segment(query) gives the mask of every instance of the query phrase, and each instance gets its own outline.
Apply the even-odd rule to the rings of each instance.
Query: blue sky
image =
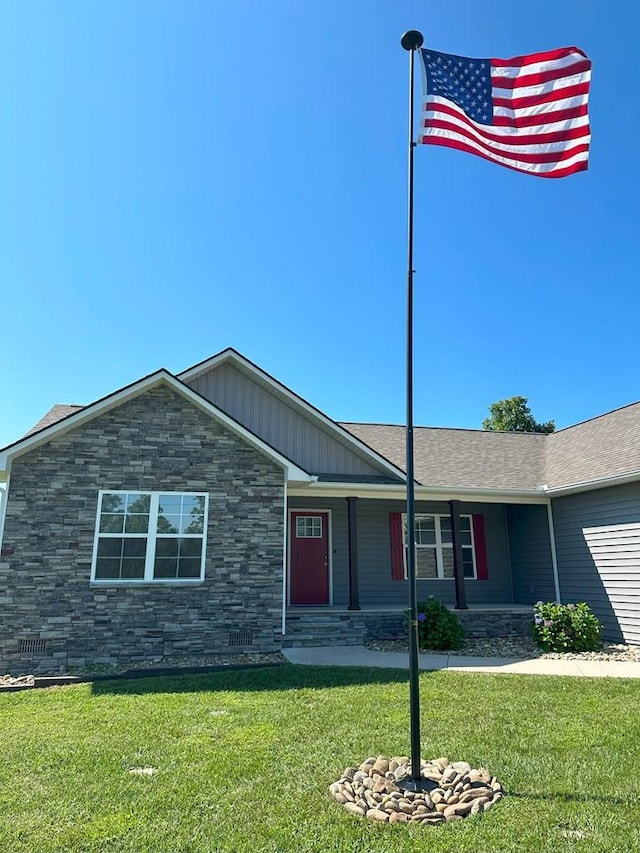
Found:
[[[594,60],[591,99],[592,148],[589,172],[554,181],[522,175],[465,154],[425,145],[416,150],[415,317],[415,423],[479,428],[491,402],[517,393],[528,397],[535,417],[565,426],[639,399],[638,350],[638,178],[636,145],[640,112],[631,99],[640,88],[636,46],[639,11],[630,4],[555,0],[551,5],[453,0],[449,3],[303,0],[156,0],[29,2],[0,5],[0,267],[2,332],[0,338],[0,446],[18,438],[54,403],[88,403],[162,366],[175,373],[231,345],[335,419],[402,423],[405,416],[406,161],[407,58],[398,41],[406,28],[422,29],[427,47],[466,56],[505,57],[568,45],[580,46]]]

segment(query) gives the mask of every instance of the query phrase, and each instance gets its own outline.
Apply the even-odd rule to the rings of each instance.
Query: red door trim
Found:
[[[291,598],[292,541],[293,525],[293,517],[299,515],[316,515],[323,516],[326,525],[327,537],[327,601],[323,604],[319,604],[314,606],[331,606],[333,602],[332,552],[332,517],[331,510],[314,508],[310,509],[297,507],[288,510],[287,561],[287,606],[306,606],[292,603]]]

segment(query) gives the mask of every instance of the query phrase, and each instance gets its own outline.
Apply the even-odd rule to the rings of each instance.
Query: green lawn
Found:
[[[508,796],[486,814],[441,827],[372,824],[350,816],[328,796],[327,788],[346,766],[379,754],[408,753],[408,690],[405,673],[387,670],[286,667],[124,682],[114,681],[0,695],[0,849],[1,853],[63,851],[149,851],[167,853],[294,851],[301,853],[401,853],[475,853],[584,851],[606,853],[640,850],[640,681],[428,672],[421,676],[423,758],[443,756],[485,766],[504,783]],[[154,776],[132,776],[130,767],[157,767]]]

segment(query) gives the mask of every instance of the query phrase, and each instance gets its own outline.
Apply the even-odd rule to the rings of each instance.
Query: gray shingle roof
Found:
[[[85,407],[80,405],[66,404],[56,404],[26,433],[24,437],[29,436],[61,420]]]
[[[546,444],[545,482],[551,489],[640,471],[640,403],[635,403],[549,435]]]
[[[434,487],[509,490],[539,490],[542,484],[555,488],[601,480],[640,471],[640,401],[548,435],[541,434],[421,427],[414,427],[415,453],[415,477],[420,484]],[[340,423],[342,427],[400,469],[405,470],[405,426],[361,423]],[[31,435],[80,410],[83,406],[57,404],[26,434]]]
[[[544,482],[544,448],[546,435],[530,433],[503,433],[475,430],[418,427],[414,429],[414,456],[415,478],[422,486],[516,490],[535,490]],[[341,423],[343,427],[405,471],[405,427],[395,425]]]

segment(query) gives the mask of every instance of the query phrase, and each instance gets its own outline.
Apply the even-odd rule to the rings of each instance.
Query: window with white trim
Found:
[[[415,521],[416,575],[417,579],[444,579],[453,578],[453,548],[450,515],[424,514],[416,514]],[[473,537],[472,515],[460,515],[463,574],[465,578],[476,578],[476,564]],[[405,564],[405,575],[406,577],[407,535],[406,514],[402,514],[402,518]]]
[[[91,580],[97,582],[145,582],[202,580],[204,576],[208,497],[207,493],[101,491],[99,495]]]
[[[296,519],[296,538],[322,538],[322,516],[298,516]]]

